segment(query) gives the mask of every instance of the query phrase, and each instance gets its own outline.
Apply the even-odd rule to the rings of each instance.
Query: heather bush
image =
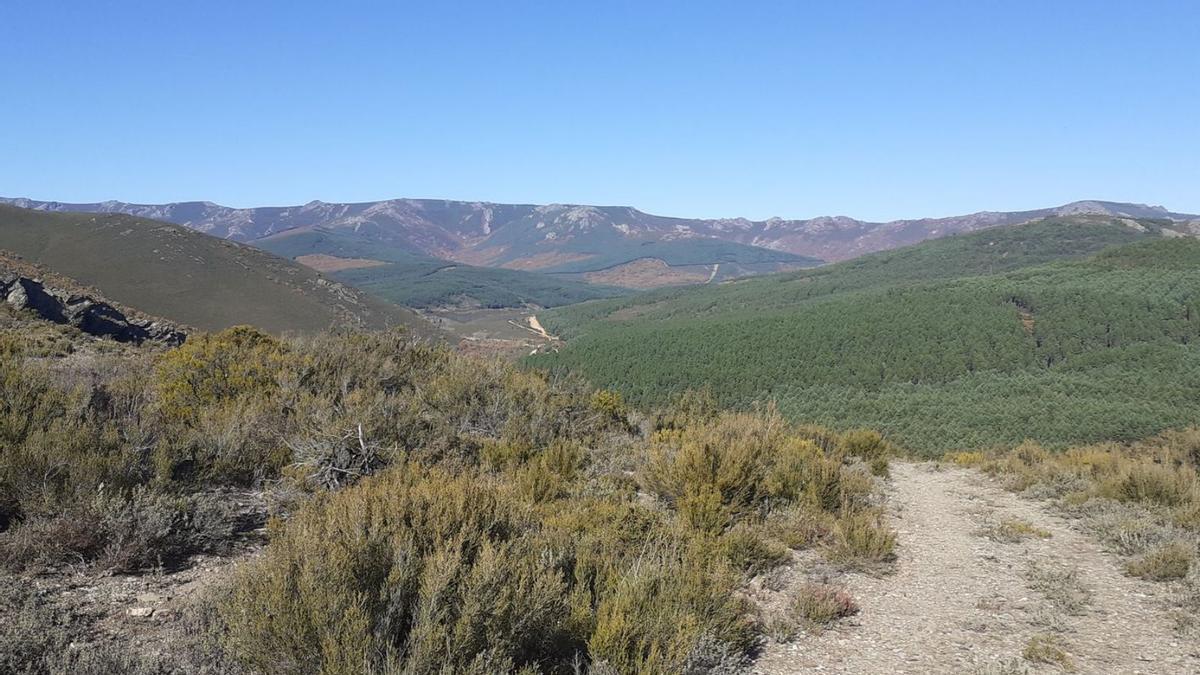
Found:
[[[839,619],[858,613],[859,608],[851,596],[843,589],[826,584],[814,583],[807,583],[796,592],[790,607],[791,612],[809,626],[823,626]]]
[[[547,519],[510,484],[483,475],[407,464],[307,505],[281,526],[264,556],[243,568],[221,613],[229,627],[229,649],[251,667],[268,672],[301,672],[318,662],[323,672],[360,672],[365,668],[391,668],[398,672],[436,672],[445,667],[465,671],[478,665],[562,668],[579,652],[607,663],[621,672],[663,672],[681,664],[703,635],[716,635],[744,651],[752,638],[746,611],[733,596],[734,573],[710,562],[694,542],[669,534],[669,524],[633,505],[611,504],[595,513],[589,504]],[[647,529],[664,535],[657,540],[640,537]],[[643,521],[633,532],[622,526]]]
[[[396,332],[331,334],[282,340],[242,327],[195,337],[171,352],[132,352],[100,360],[33,360],[10,342],[0,346],[0,564],[18,571],[77,564],[126,573],[181,564],[193,553],[223,550],[248,520],[224,494],[264,490],[276,510],[264,552],[243,565],[211,618],[223,653],[242,669],[267,673],[738,672],[762,632],[741,589],[753,578],[794,560],[792,548],[815,547],[838,564],[866,566],[887,558],[893,540],[875,505],[876,482],[889,450],[878,434],[789,427],[774,410],[717,414],[711,395],[691,393],[644,421],[615,392],[595,391],[578,379],[522,370],[505,362],[470,359]],[[60,661],[82,672],[112,668],[152,672],[159,663],[97,652]]]

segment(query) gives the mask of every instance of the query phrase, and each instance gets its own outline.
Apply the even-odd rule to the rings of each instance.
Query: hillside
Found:
[[[326,272],[332,277],[390,302],[409,307],[476,306],[491,308],[526,307],[551,307],[626,294],[622,289],[585,283],[564,276],[497,268],[485,268],[457,263],[366,240],[351,233],[305,228],[254,241],[255,246]]]
[[[1160,206],[1102,201],[1081,201],[1055,207],[1013,212],[986,211],[956,216],[873,222],[842,216],[825,216],[807,219],[679,218],[653,215],[625,206],[503,204],[421,199],[398,199],[351,204],[314,201],[301,206],[232,208],[205,201],[148,205],[111,201],[85,205],[9,198],[11,204],[44,210],[116,212],[169,221],[220,237],[247,242],[296,228],[316,227],[353,232],[358,236],[414,252],[473,264],[545,271],[593,271],[647,257],[638,247],[650,242],[659,243],[658,257],[671,265],[769,261],[810,267],[817,260],[838,261],[948,235],[1058,216],[1090,215],[1171,220],[1179,231],[1200,231],[1200,216],[1172,212]],[[744,273],[780,270],[749,268]]]
[[[569,341],[562,351],[530,357],[533,366],[574,369],[643,403],[660,402],[683,390],[707,385],[723,403],[742,406],[764,398],[774,398],[788,415],[840,427],[872,426],[913,449],[928,451],[1018,443],[1028,437],[1051,444],[1140,437],[1196,419],[1200,402],[1187,393],[1200,385],[1200,318],[1200,243],[1191,238],[1163,238],[1164,222],[1071,217],[944,239],[810,271],[590,303],[538,315],[545,327]]]
[[[204,330],[216,330],[238,324],[252,324],[270,332],[323,330],[332,326],[407,326],[421,334],[433,335],[434,330],[409,311],[375,299],[292,262],[248,246],[215,238],[175,225],[118,214],[47,213],[0,205],[0,247],[102,292],[108,298],[143,311]]]

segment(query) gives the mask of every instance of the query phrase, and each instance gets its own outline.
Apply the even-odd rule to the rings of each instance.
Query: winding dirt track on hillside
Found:
[[[1170,587],[1130,578],[1121,573],[1118,560],[1045,506],[1006,491],[975,471],[924,464],[894,463],[889,488],[890,519],[899,536],[896,572],[879,577],[851,574],[842,579],[861,606],[861,613],[822,633],[804,635],[790,644],[771,643],[756,664],[755,673],[778,675],[798,673],[1061,673],[1057,667],[1025,661],[1021,656],[1031,636],[1055,633],[1078,672],[1111,674],[1144,673],[1200,673],[1200,643],[1178,634],[1164,604]],[[1075,614],[1064,612],[1026,579],[1031,568],[1079,571],[1079,578],[1091,597]],[[981,535],[984,527],[1004,519],[1020,519],[1050,532],[1050,538],[1002,544]]]

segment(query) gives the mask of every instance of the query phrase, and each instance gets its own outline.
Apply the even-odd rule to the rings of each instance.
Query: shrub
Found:
[[[790,559],[790,554],[786,546],[770,537],[767,531],[763,528],[739,525],[721,537],[721,544],[729,561],[733,568],[751,577],[775,568]]]
[[[611,423],[624,424],[630,414],[630,410],[620,393],[610,390],[602,389],[594,392],[590,399],[590,407]]]
[[[588,651],[594,659],[599,659],[620,673],[646,673],[679,672],[703,645],[721,645],[723,650],[744,654],[752,644],[753,632],[746,607],[732,595],[733,580],[728,578],[722,583],[714,584],[712,576],[686,560],[678,561],[676,552],[666,548],[653,549],[617,581],[616,585],[601,601],[596,610],[596,626],[588,641]]]
[[[276,375],[286,349],[279,341],[249,326],[237,326],[215,334],[202,334],[187,341],[183,346],[165,353],[159,360],[156,383],[162,413],[169,418],[192,423],[205,408],[270,394],[278,388]]]
[[[1092,593],[1083,583],[1078,570],[1061,568],[1034,562],[1024,574],[1031,588],[1041,593],[1057,609],[1067,614],[1074,615],[1081,615],[1091,601]]]
[[[234,515],[227,501],[200,494],[184,497],[174,497],[139,488],[127,496],[99,494],[91,500],[79,503],[55,515],[30,521],[16,528],[0,541],[0,562],[10,569],[52,566],[64,561],[90,563],[107,570],[130,572],[163,565],[172,565],[190,553],[218,551],[232,538],[235,529]]]
[[[983,452],[977,451],[961,451],[948,453],[944,456],[944,460],[959,466],[970,467],[974,467],[982,465],[986,462],[987,458]]]
[[[1188,573],[1195,557],[1195,547],[1180,541],[1175,541],[1155,549],[1127,563],[1125,569],[1128,574],[1152,581],[1164,581],[1185,578]]]
[[[841,435],[840,444],[841,450],[847,454],[860,458],[866,462],[875,476],[886,476],[888,472],[888,456],[894,453],[891,447],[878,432],[869,430],[854,430]]]
[[[558,518],[543,521],[497,481],[469,472],[457,474],[409,463],[307,505],[277,531],[263,556],[238,573],[233,593],[221,610],[229,629],[228,648],[250,667],[271,672],[300,672],[315,662],[325,672],[360,672],[365,665],[422,673],[447,667],[463,671],[565,663],[581,650],[623,672],[677,670],[704,635],[745,651],[753,637],[744,608],[731,592],[736,578],[714,565],[704,550],[670,535],[633,505],[558,509]],[[646,527],[662,532],[658,540],[639,536]],[[616,526],[631,520],[643,522],[632,531]],[[569,532],[579,526],[582,538]]]
[[[835,521],[833,533],[833,543],[825,551],[825,556],[830,561],[848,568],[859,569],[871,569],[895,559],[896,534],[883,522],[882,512],[865,510],[845,514]]]
[[[1065,649],[1061,638],[1053,634],[1044,633],[1035,635],[1028,641],[1022,654],[1025,659],[1034,663],[1042,663],[1056,666],[1071,673],[1075,670],[1074,663]]]
[[[1176,506],[1195,498],[1196,482],[1195,469],[1175,468],[1148,462],[1136,462],[1121,476],[1112,481],[1106,488],[1114,498],[1124,501],[1143,502],[1166,506]]]
[[[652,442],[649,459],[641,477],[648,489],[666,499],[669,503],[694,502],[703,505],[695,508],[704,513],[719,508],[725,511],[730,523],[745,515],[767,496],[764,483],[770,465],[772,453],[781,443],[782,420],[744,415],[730,415],[707,425],[657,432]]]
[[[859,608],[851,596],[843,589],[826,584],[808,583],[799,588],[791,604],[791,612],[810,625],[821,626],[842,618],[859,613]]]
[[[797,503],[822,511],[854,510],[865,504],[876,487],[870,477],[843,465],[840,452],[829,456],[813,441],[791,433],[778,414],[770,410],[756,414],[728,414],[685,428],[674,428],[657,432],[652,439],[648,459],[639,477],[644,487],[675,506],[695,525],[714,532],[747,519],[756,519],[773,510]]]
[[[281,528],[264,555],[238,574],[234,593],[221,611],[229,626],[229,649],[252,667],[271,672],[301,672],[315,662],[325,672],[360,672],[367,663],[379,668],[392,660],[417,673],[446,665],[466,668],[478,657],[493,665],[510,660],[520,666],[549,656],[573,643],[559,638],[566,611],[564,585],[552,554],[530,529],[524,509],[490,482],[474,476],[459,476],[410,464],[308,505]]]

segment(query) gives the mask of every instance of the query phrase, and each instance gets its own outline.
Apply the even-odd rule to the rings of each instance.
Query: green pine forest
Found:
[[[743,408],[770,399],[791,419],[843,428],[878,428],[903,447],[926,454],[1012,445],[1030,438],[1053,447],[1100,440],[1130,440],[1200,420],[1200,316],[1200,240],[1163,237],[1166,223],[1071,216],[946,238],[812,270],[580,304],[538,315],[549,331],[568,339],[564,349],[526,359],[534,367],[578,372],[642,405],[659,404],[691,388],[706,387],[724,405]]]

